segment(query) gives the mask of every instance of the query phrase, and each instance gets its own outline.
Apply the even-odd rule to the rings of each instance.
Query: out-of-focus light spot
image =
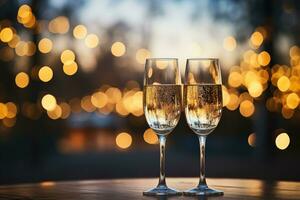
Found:
[[[42,187],[50,187],[55,186],[55,182],[51,181],[43,181],[45,182],[41,182],[40,185]]]
[[[17,74],[15,78],[15,82],[18,87],[20,88],[24,88],[28,86],[29,82],[29,77],[25,72],[21,72]]]
[[[232,110],[232,111],[237,109],[239,105],[239,98],[236,94],[232,93],[230,93],[230,100],[228,104],[226,106],[227,109]]]
[[[41,67],[38,73],[39,79],[44,82],[49,82],[53,77],[53,72],[51,68],[47,66],[43,66],[42,69]]]
[[[290,86],[290,81],[288,77],[284,76],[283,76],[279,78],[277,82],[277,86],[280,91],[284,92],[288,90]]]
[[[123,101],[119,101],[116,105],[115,108],[117,113],[121,116],[127,116],[129,113],[127,109],[125,107],[123,103]]]
[[[130,134],[123,132],[119,134],[118,134],[116,138],[116,142],[117,146],[123,149],[125,149],[131,146],[132,142],[132,138]]]
[[[65,64],[68,62],[76,60],[75,59],[75,55],[73,51],[69,50],[64,50],[62,53],[60,59],[61,57],[61,62]]]
[[[9,128],[13,127],[14,126],[16,122],[16,118],[4,118],[2,121],[4,126],[8,127]]]
[[[145,60],[150,57],[151,54],[150,51],[146,50],[148,49],[141,48],[143,49],[139,49],[136,53],[136,58],[137,62],[141,64],[145,64]]]
[[[73,30],[73,36],[77,39],[81,39],[85,38],[87,34],[87,30],[85,26],[83,25],[77,25]]]
[[[300,48],[297,46],[292,46],[289,51],[289,54],[291,58],[299,58],[300,56]]]
[[[247,117],[248,117],[252,116],[255,110],[255,108],[252,102],[248,100],[244,100],[246,101],[241,102],[240,107],[239,109],[242,116]]]
[[[41,102],[42,106],[45,110],[50,111],[54,110],[56,108],[57,104],[56,98],[52,95],[51,94],[47,94],[43,96]]]
[[[53,110],[47,110],[47,113],[48,117],[54,120],[59,119],[62,115],[62,110],[60,106],[58,105],[57,104]]]
[[[233,51],[236,47],[236,41],[234,37],[230,36],[226,38],[225,38],[223,42],[223,46],[225,50],[229,51]]]
[[[107,95],[109,103],[116,103],[120,101],[122,97],[122,93],[121,92],[118,88],[112,87],[110,88],[108,88],[105,93]]]
[[[15,51],[18,56],[25,56],[28,50],[28,46],[26,42],[22,41],[18,42],[16,46]]]
[[[9,47],[14,48],[15,48],[19,41],[20,41],[20,37],[16,34],[15,33],[11,41],[8,42]]]
[[[96,108],[95,107],[92,103],[91,100],[91,96],[86,96],[82,98],[81,102],[81,106],[83,109],[84,110],[87,112],[91,112],[95,111]]]
[[[268,52],[264,51],[262,52],[258,55],[258,63],[262,66],[266,66],[270,63],[271,59],[271,57]]]
[[[65,74],[70,76],[74,75],[77,71],[78,70],[78,66],[76,62],[72,61],[68,61],[70,62],[66,62],[63,66],[63,70]]]
[[[117,42],[113,43],[113,44],[111,48],[111,51],[114,56],[119,57],[123,56],[125,54],[126,50],[126,49],[125,45],[121,42]]]
[[[106,94],[102,92],[98,92],[94,93],[91,97],[91,101],[94,106],[98,108],[103,108],[108,102],[108,98]]]
[[[248,87],[249,94],[253,97],[256,98],[254,97],[258,97],[262,94],[263,90],[263,86],[258,81],[254,81],[250,83]]]
[[[148,128],[144,133],[143,135],[144,141],[148,143],[149,144],[157,144],[158,142],[158,138],[155,132],[150,128]]]
[[[256,31],[251,35],[251,36],[250,40],[253,45],[257,47],[259,47],[262,43],[264,39],[262,34],[260,32]]]
[[[243,80],[243,79],[242,75],[238,72],[233,71],[233,72],[230,73],[228,79],[228,84],[232,87],[238,87],[242,84]]]
[[[97,45],[99,44],[99,39],[97,35],[93,34],[89,34],[85,39],[85,45],[90,48],[94,48],[98,46]]]
[[[71,108],[69,104],[62,102],[64,103],[60,103],[59,105],[62,111],[61,118],[64,119],[68,118],[71,112]]]
[[[16,117],[17,111],[17,107],[13,102],[10,102],[6,103],[7,112],[6,117],[11,119],[12,118]]]
[[[0,104],[0,119],[4,119],[7,115],[8,113],[7,106],[5,104],[1,103]]]
[[[44,53],[48,53],[52,50],[53,44],[51,40],[47,38],[44,38],[40,40],[38,44],[38,48],[40,52]]]
[[[222,86],[222,97],[223,107],[227,105],[230,101],[230,96],[227,89],[223,84]]]
[[[285,105],[283,106],[282,107],[281,112],[283,117],[286,119],[288,119],[292,118],[294,114],[294,110],[289,108]]]
[[[30,6],[26,5],[25,3],[24,5],[20,6],[18,12],[18,16],[21,18],[28,18],[26,17],[30,16],[31,12],[31,10]]]
[[[13,33],[12,29],[7,27],[7,28],[2,29],[0,33],[0,38],[2,42],[10,42],[13,38]]]
[[[283,133],[279,134],[276,138],[275,143],[277,148],[281,150],[285,150],[288,147],[290,143],[290,139],[288,134],[286,133]]]
[[[50,32],[63,34],[67,32],[68,32],[69,28],[70,24],[69,26],[69,21],[67,17],[63,16],[59,16],[50,21],[48,27]]]
[[[27,47],[27,51],[26,54],[27,56],[31,56],[35,54],[36,50],[36,46],[35,43],[34,43],[30,41],[26,43]]]
[[[286,99],[286,103],[287,105],[290,109],[294,109],[298,107],[297,106],[299,105],[299,97],[296,93],[292,93],[288,95]]]
[[[255,133],[251,133],[248,137],[248,143],[251,147],[255,147],[256,145],[256,134]]]

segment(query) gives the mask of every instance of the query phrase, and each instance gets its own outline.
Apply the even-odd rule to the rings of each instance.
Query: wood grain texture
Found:
[[[132,199],[143,199],[147,200],[156,199],[205,199],[205,198],[187,197],[183,196],[162,198],[156,197],[147,197],[142,195],[142,191],[154,187],[157,183],[157,179],[115,179],[113,180],[101,180],[81,181],[59,182],[45,182],[34,184],[0,186],[0,199],[12,199],[16,200],[20,199],[29,200],[35,199],[40,200],[107,200]],[[300,199],[300,182],[286,182],[282,181],[272,182],[267,182],[259,180],[233,179],[208,179],[207,181],[210,187],[224,191],[225,196],[219,197],[212,197],[206,198],[210,200],[237,199],[253,200],[264,199],[280,200],[291,199]],[[181,190],[186,190],[196,186],[198,179],[196,178],[168,178],[167,182],[169,186]]]

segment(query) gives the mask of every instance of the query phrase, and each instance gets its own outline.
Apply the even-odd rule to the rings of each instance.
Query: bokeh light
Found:
[[[284,76],[283,76],[279,78],[277,82],[278,89],[283,92],[287,91],[289,89],[290,85],[290,81],[288,77]]]
[[[99,42],[99,39],[97,35],[93,34],[89,34],[85,39],[85,45],[90,48],[94,48],[98,46]]]
[[[255,108],[252,102],[248,100],[244,100],[246,101],[241,102],[240,107],[239,109],[242,116],[247,117],[248,117],[252,116],[255,110]]]
[[[248,137],[248,143],[251,147],[255,147],[256,145],[256,134],[255,133],[251,133]]]
[[[77,39],[82,39],[86,37],[87,33],[87,28],[83,25],[77,25],[73,30],[73,36]]]
[[[25,73],[25,72],[21,72],[17,74],[15,78],[15,82],[18,87],[20,88],[24,88],[28,86],[29,82],[29,78],[28,74]]]
[[[119,57],[123,56],[125,54],[126,50],[126,49],[125,45],[121,42],[117,42],[113,43],[113,44],[111,48],[111,51],[114,56]]]
[[[117,146],[123,149],[126,149],[131,146],[132,142],[132,138],[131,135],[125,132],[121,132],[123,133],[118,134],[116,138],[116,142]]]
[[[75,55],[73,51],[68,49],[66,51],[65,49],[62,53],[60,59],[61,57],[61,62],[65,64],[67,63],[75,60]]]
[[[53,44],[51,40],[47,38],[44,38],[40,40],[38,44],[38,48],[40,52],[44,53],[48,53],[52,50]]]
[[[7,27],[7,28],[2,29],[0,33],[0,38],[2,42],[6,42],[6,43],[12,40],[13,38],[13,33],[12,29]]]
[[[149,144],[157,144],[158,142],[158,137],[154,131],[150,128],[149,128],[144,132],[143,137],[145,142]]]
[[[41,102],[42,107],[46,110],[49,111],[51,111],[55,109],[57,105],[57,103],[56,99],[53,95],[49,94],[47,94],[43,96]]]
[[[38,73],[39,79],[44,82],[49,82],[53,77],[53,73],[52,69],[48,66],[45,66],[41,67]]]
[[[78,66],[76,62],[72,61],[70,61],[66,62],[63,66],[63,72],[67,75],[71,76],[75,74],[77,72],[78,68]]]
[[[232,36],[228,36],[230,37],[225,38],[223,42],[223,46],[225,50],[230,51],[231,51],[235,50],[237,43],[236,45],[236,41],[234,37]]]
[[[280,133],[276,138],[275,143],[277,148],[281,150],[284,150],[288,147],[290,143],[290,139],[288,134],[286,133]]]

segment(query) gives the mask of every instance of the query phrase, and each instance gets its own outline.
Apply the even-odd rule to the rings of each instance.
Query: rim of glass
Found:
[[[154,60],[178,60],[178,58],[147,58],[146,61],[149,60],[149,61]]]
[[[189,58],[186,60],[211,60],[216,61],[220,59],[218,58],[209,57],[207,58]]]

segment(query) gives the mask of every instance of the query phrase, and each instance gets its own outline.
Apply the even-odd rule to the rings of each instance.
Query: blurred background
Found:
[[[144,1],[134,0],[77,0],[0,0],[0,184],[31,182],[52,183],[43,181],[138,177],[157,177],[159,169],[159,148],[156,135],[149,129],[143,114],[143,104],[142,99],[144,62],[147,57],[178,57],[182,74],[184,73],[185,59],[192,57],[220,57],[223,79],[223,114],[220,124],[207,140],[207,177],[232,177],[295,180],[300,180],[300,137],[299,133],[300,71],[300,8],[300,2],[295,0],[252,0],[246,1],[226,0],[222,1],[212,0],[195,1],[189,0],[148,0]],[[167,176],[199,176],[199,151],[197,138],[187,126],[183,114],[179,123],[167,141]]]

